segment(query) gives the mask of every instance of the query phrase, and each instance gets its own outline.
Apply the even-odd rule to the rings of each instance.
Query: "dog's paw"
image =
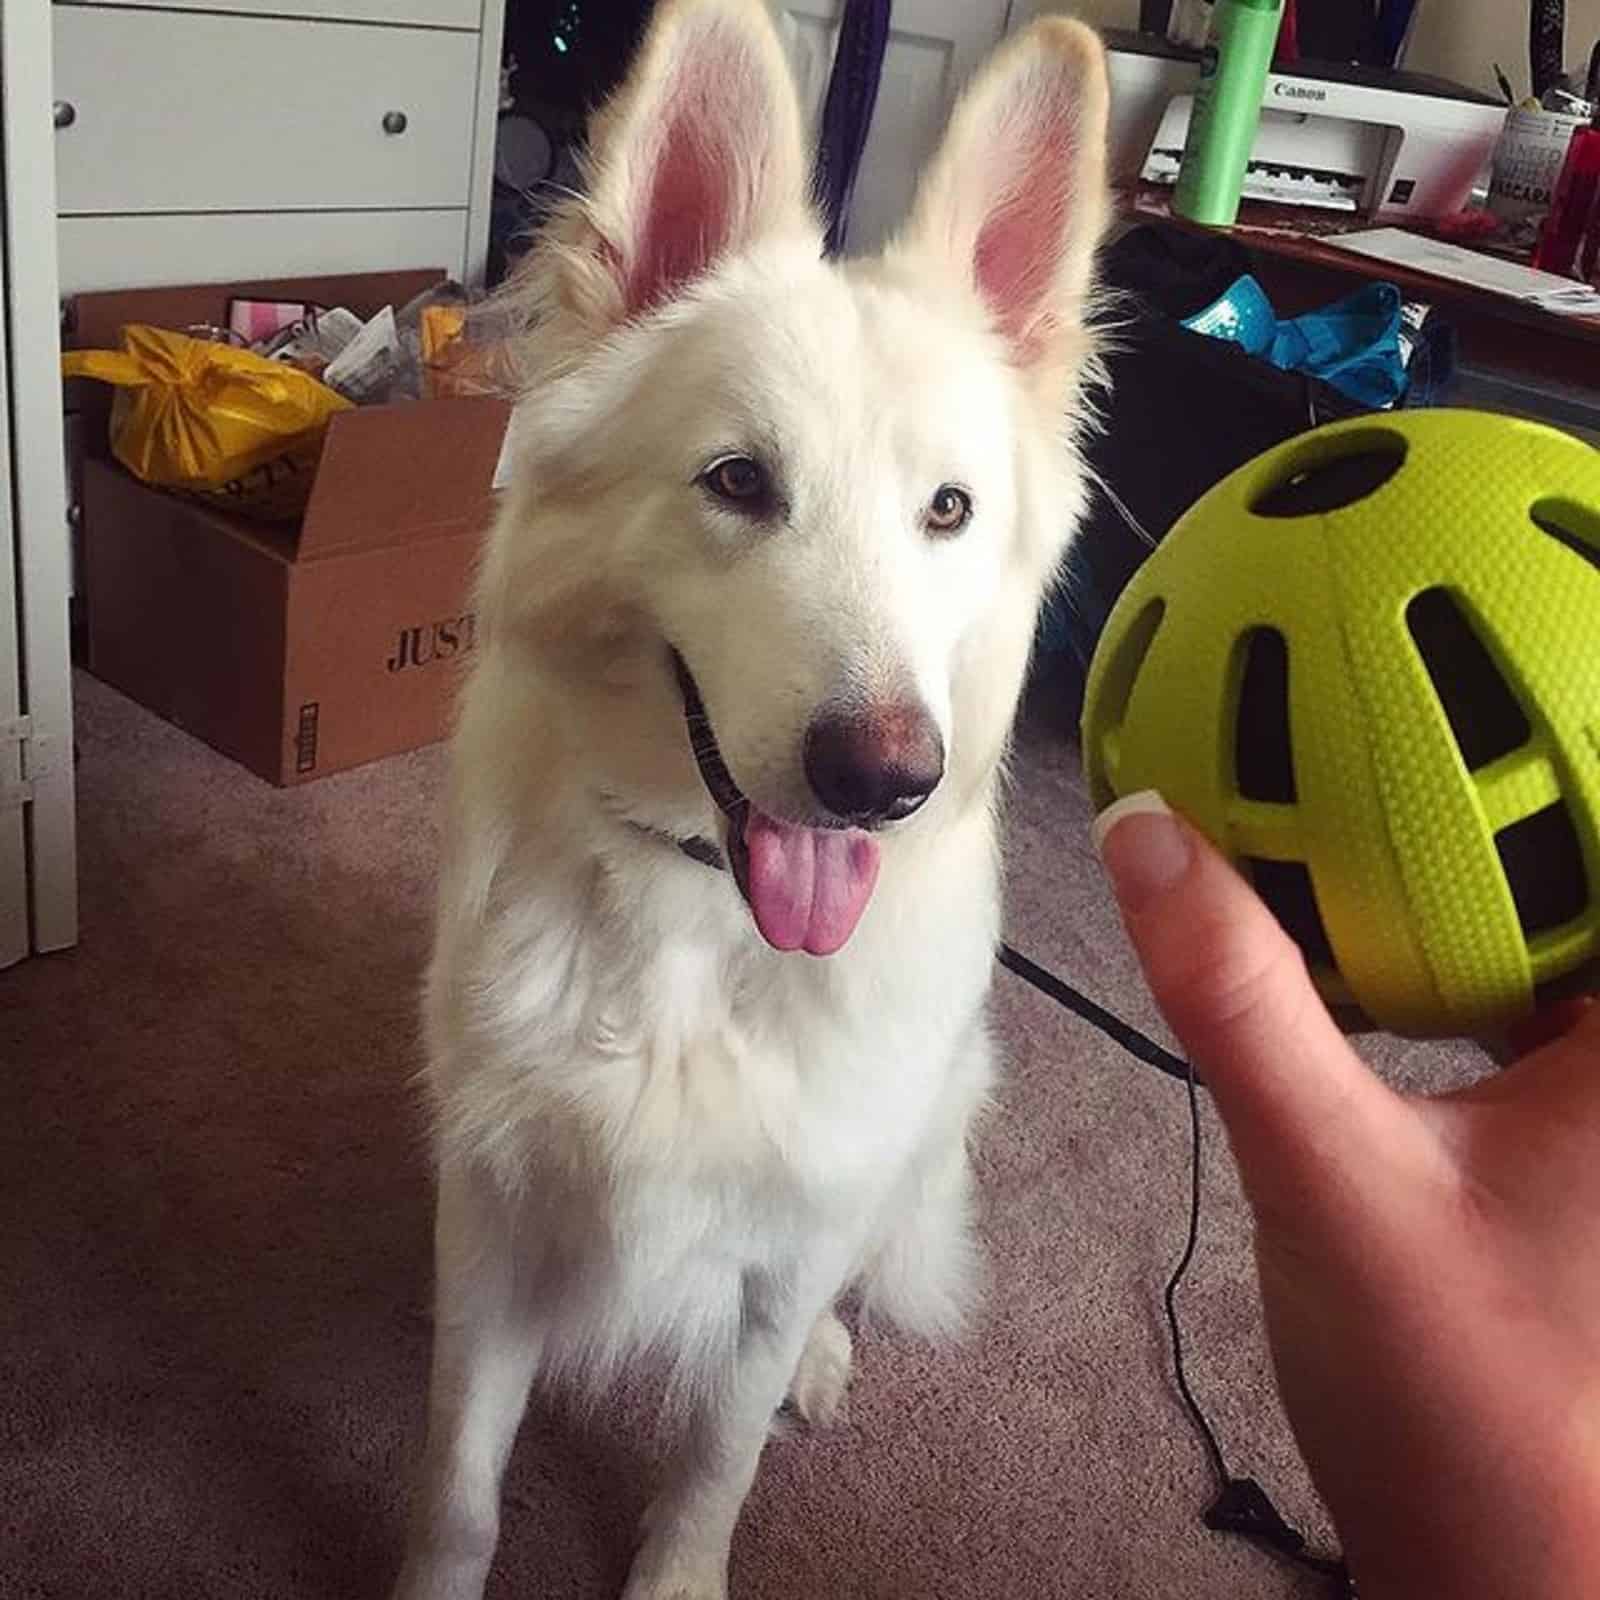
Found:
[[[810,1334],[797,1366],[789,1391],[790,1405],[805,1421],[815,1426],[824,1426],[842,1418],[852,1367],[852,1344],[849,1332],[831,1308],[819,1317]]]
[[[727,1588],[720,1576],[714,1579],[707,1575],[686,1574],[659,1581],[652,1579],[644,1583],[631,1578],[621,1600],[727,1600]]]
[[[407,1559],[405,1566],[390,1595],[390,1600],[481,1600],[489,1564],[489,1558],[457,1558],[414,1551]]]
[[[648,1539],[635,1559],[622,1600],[727,1600],[726,1561],[716,1557],[708,1558],[698,1551],[686,1551],[653,1538]]]

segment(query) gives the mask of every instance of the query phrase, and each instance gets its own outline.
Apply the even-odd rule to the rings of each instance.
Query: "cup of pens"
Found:
[[[1533,253],[1534,268],[1594,284],[1600,281],[1600,40],[1591,48],[1586,75],[1564,73],[1566,0],[1530,0],[1530,61],[1534,102],[1545,112],[1579,124],[1568,135],[1546,214]],[[1503,89],[1509,88],[1497,67]]]
[[[1549,212],[1556,185],[1572,136],[1588,124],[1584,116],[1520,105],[1508,111],[1505,124],[1494,152],[1488,208],[1513,227],[1537,227]]]

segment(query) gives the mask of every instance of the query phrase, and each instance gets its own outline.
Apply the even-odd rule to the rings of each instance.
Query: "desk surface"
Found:
[[[1220,233],[1259,255],[1292,267],[1307,269],[1317,279],[1333,273],[1347,280],[1386,281],[1444,310],[1463,328],[1493,321],[1535,336],[1528,360],[1510,364],[1560,379],[1592,385],[1600,381],[1593,347],[1600,347],[1600,316],[1563,316],[1476,287],[1408,269],[1329,244],[1327,239],[1340,233],[1370,229],[1378,224],[1343,214],[1245,201],[1237,225],[1224,229],[1207,228],[1171,213],[1170,190],[1142,185],[1124,196],[1124,209],[1131,219],[1166,223],[1196,233]],[[1316,299],[1285,307],[1293,313],[1310,308]],[[1551,348],[1564,348],[1565,355],[1551,356]]]

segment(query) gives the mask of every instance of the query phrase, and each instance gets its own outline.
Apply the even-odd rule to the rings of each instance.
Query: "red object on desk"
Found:
[[[1274,54],[1274,65],[1280,67],[1290,67],[1298,63],[1300,56],[1297,19],[1297,0],[1285,0],[1280,28]]]
[[[1504,231],[1505,224],[1496,214],[1485,209],[1470,209],[1431,219],[1427,230],[1440,239],[1467,247],[1491,241]]]
[[[1600,195],[1600,125],[1592,124],[1573,133],[1555,188],[1550,211],[1542,228],[1532,263],[1537,269],[1572,276],[1581,250],[1595,223],[1596,200]],[[1590,269],[1593,264],[1594,248],[1583,249]]]

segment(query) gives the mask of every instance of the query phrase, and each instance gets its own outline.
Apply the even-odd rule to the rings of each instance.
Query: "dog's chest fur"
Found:
[[[672,844],[611,828],[571,841],[559,871],[536,849],[529,879],[509,868],[469,950],[456,946],[436,974],[433,1001],[439,1031],[467,1045],[436,1056],[432,1084],[444,1148],[487,1169],[529,1214],[530,1267],[563,1324],[551,1334],[591,1382],[642,1346],[712,1350],[734,1333],[751,1274],[791,1272],[801,1255],[831,1250],[843,1275],[869,1258],[885,1203],[915,1170],[924,1146],[945,1146],[987,1088],[987,1052],[975,1047],[988,982],[993,859],[984,830],[946,838],[942,872],[923,859],[891,860],[871,911],[846,953],[826,961],[780,956],[760,945],[729,876],[685,857]],[[919,942],[915,929],[964,921],[969,936]]]
[[[891,860],[876,901],[851,950],[824,961],[780,956],[761,945],[729,875],[685,856],[665,840],[609,829],[574,851],[555,875],[541,859],[533,882],[510,870],[470,951],[453,950],[448,979],[452,1019],[477,1046],[447,1085],[456,1115],[478,1122],[477,1137],[512,1160],[553,1121],[567,1124],[608,1168],[747,1172],[758,1150],[804,1183],[813,1166],[832,1192],[866,1182],[923,1118],[942,1085],[947,1058],[977,1016],[987,987],[992,893],[987,849],[948,852],[941,871],[921,859]],[[919,941],[916,929],[964,916],[968,938]]]

